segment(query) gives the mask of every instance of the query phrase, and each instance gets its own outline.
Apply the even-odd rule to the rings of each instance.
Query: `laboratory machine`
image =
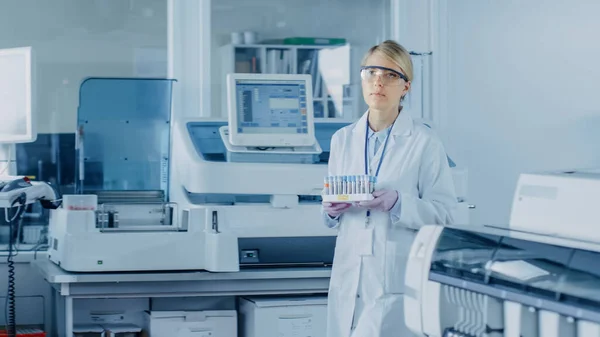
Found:
[[[439,337],[448,336],[563,337],[600,337],[600,269],[597,262],[600,258],[600,242],[597,231],[599,223],[595,207],[600,197],[600,170],[580,170],[565,172],[551,172],[522,174],[518,181],[513,202],[509,226],[424,226],[419,230],[411,250],[405,280],[405,321],[410,330],[419,336]]]
[[[174,81],[161,79],[106,78],[87,78],[80,86],[76,136],[75,194],[63,196],[65,200],[61,208],[54,210],[50,213],[48,258],[68,271],[86,271],[192,269],[202,269],[202,234],[195,228],[181,228],[176,220],[177,205],[168,201],[168,185],[170,154],[171,104],[172,90]]]
[[[66,206],[51,212],[49,259],[68,271],[205,270],[218,272],[237,271],[246,266],[322,266],[332,264],[336,231],[324,226],[320,208],[323,176],[327,174],[327,152],[323,151],[321,143],[328,147],[332,134],[347,123],[324,122],[316,126],[313,119],[311,81],[309,76],[295,75],[254,76],[231,75],[229,120],[194,118],[171,121],[171,96],[173,81],[152,79],[122,79],[92,78],[85,81],[80,90],[77,150],[79,159],[77,177],[78,195],[66,196],[78,209]]]
[[[234,272],[244,268],[271,266],[285,267],[328,266],[332,263],[337,231],[324,225],[321,210],[324,177],[328,175],[329,146],[333,133],[351,122],[336,120],[315,120],[313,116],[312,81],[309,75],[259,74],[230,74],[227,79],[228,119],[194,118],[171,119],[171,95],[175,81],[158,79],[90,78],[81,84],[78,114],[76,194],[65,196],[66,204],[51,213],[49,232],[50,239],[49,259],[70,272],[162,270],[206,270],[214,272]],[[467,177],[462,170],[456,177]]]
[[[332,262],[337,231],[324,227],[321,209],[322,178],[326,175],[329,142],[334,132],[346,124],[336,123],[322,123],[314,125],[311,80],[309,75],[230,74],[227,79],[228,107],[229,117],[227,122],[190,119],[176,121],[173,132],[173,156],[174,167],[171,177],[171,199],[183,209],[181,220],[183,224],[199,227],[204,236],[204,269],[211,271],[237,271],[242,267],[263,266],[329,266]]]

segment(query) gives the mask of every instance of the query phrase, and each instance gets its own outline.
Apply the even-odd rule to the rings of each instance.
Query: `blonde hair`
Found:
[[[413,78],[413,67],[412,60],[410,54],[403,46],[396,42],[392,40],[387,40],[383,42],[370,48],[363,58],[361,66],[365,65],[368,58],[373,54],[377,52],[381,53],[383,55],[398,66],[402,71],[405,76],[412,82]]]

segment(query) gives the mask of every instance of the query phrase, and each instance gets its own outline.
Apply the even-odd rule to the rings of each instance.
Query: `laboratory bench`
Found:
[[[73,300],[79,298],[140,298],[173,297],[233,296],[302,294],[324,294],[328,291],[331,268],[326,267],[243,269],[239,272],[217,273],[202,271],[106,272],[102,273],[78,273],[66,271],[49,260],[43,259],[30,262],[32,268],[42,274],[43,278],[53,287],[58,295],[64,298],[64,318],[66,336],[72,336],[73,322]]]

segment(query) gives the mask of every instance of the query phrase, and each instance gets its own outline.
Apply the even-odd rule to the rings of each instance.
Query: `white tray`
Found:
[[[373,200],[374,198],[372,194],[339,194],[335,195],[322,195],[322,200],[325,202],[339,203],[350,202],[356,202]]]

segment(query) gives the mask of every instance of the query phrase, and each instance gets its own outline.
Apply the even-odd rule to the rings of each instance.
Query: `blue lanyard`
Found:
[[[368,152],[369,125],[368,117],[367,116],[366,127],[365,140],[364,155],[365,171],[365,175],[369,175]],[[385,140],[382,151],[382,154],[375,173],[375,177],[377,177],[381,167],[384,157],[386,153],[385,152],[390,134],[395,122],[395,119],[388,131],[388,133]]]
[[[367,117],[366,125],[365,140],[364,155],[365,171],[365,175],[369,175],[368,152],[369,127],[368,115]],[[396,120],[394,120],[388,131],[382,150],[382,153],[375,173],[375,177],[377,177],[379,172],[386,153],[385,152],[390,135],[393,127]],[[367,224],[370,216],[370,210],[367,210],[366,217],[367,215]]]

